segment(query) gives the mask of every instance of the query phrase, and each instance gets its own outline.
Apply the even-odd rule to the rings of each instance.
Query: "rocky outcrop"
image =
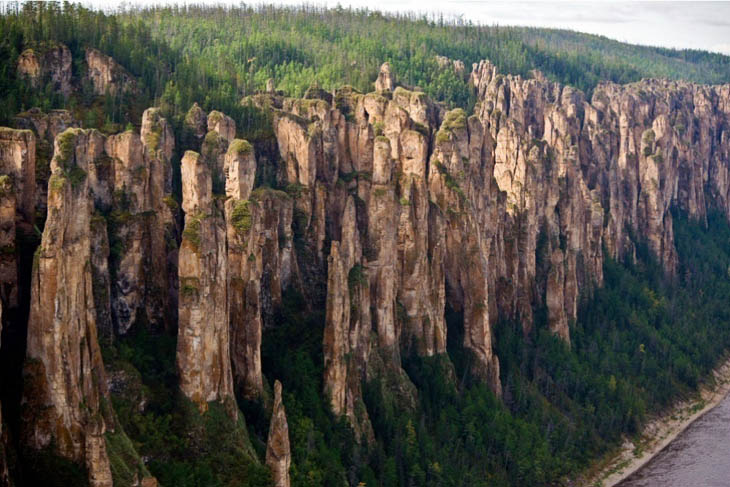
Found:
[[[290,475],[289,471],[291,462],[291,456],[288,427],[285,410],[282,400],[282,384],[277,380],[274,385],[274,401],[268,437],[266,453],[266,465],[271,469],[274,487],[290,487]]]
[[[15,130],[2,127],[0,131],[0,173],[9,176],[12,187],[11,191],[15,196],[17,212],[17,220],[33,223],[35,215],[35,180],[36,158],[36,138],[30,130]]]
[[[110,406],[101,354],[97,337],[97,315],[108,309],[108,289],[98,292],[100,269],[95,269],[94,261],[108,253],[105,222],[94,215],[94,191],[100,182],[99,166],[105,164],[103,136],[94,130],[68,129],[56,139],[48,201],[49,215],[33,268],[27,352],[24,383],[23,444],[32,449],[54,448],[54,453],[85,465],[92,486],[112,486],[110,466],[106,452],[105,433],[114,428],[114,418]]]
[[[208,130],[207,125],[207,117],[203,109],[196,103],[194,103],[187,113],[183,123],[184,136],[186,144],[191,144],[190,147],[199,147]]]
[[[123,67],[112,58],[93,48],[87,48],[85,52],[85,58],[87,66],[87,76],[93,86],[93,90],[96,95],[104,95],[108,93],[112,95],[120,95],[124,93],[131,94],[136,93],[138,89],[136,81],[132,75]]]
[[[236,125],[234,120],[230,117],[216,110],[210,112],[207,118],[207,128],[209,132],[213,131],[229,142],[235,138],[236,132]]]
[[[492,326],[500,317],[520,321],[526,333],[534,326],[536,309],[545,308],[548,329],[570,342],[570,322],[576,318],[579,298],[601,284],[605,248],[613,258],[632,257],[637,244],[645,241],[671,277],[676,267],[670,208],[675,206],[702,220],[712,207],[728,213],[728,88],[646,80],[633,85],[599,85],[590,103],[580,91],[551,82],[536,72],[532,79],[499,75],[492,64],[485,62],[475,65],[470,80],[478,99],[473,117],[458,109],[447,113],[422,93],[394,86],[390,67],[384,66],[375,85],[378,93],[360,94],[347,88],[330,95],[299,100],[261,94],[254,105],[272,112],[280,158],[279,184],[299,188],[294,204],[295,220],[310,260],[299,263],[302,274],[327,276],[326,317],[323,346],[325,390],[334,412],[348,417],[358,433],[368,431],[366,416],[357,413],[361,380],[371,374],[373,353],[399,372],[401,352],[436,355],[446,352],[447,335],[454,333],[472,356],[472,371],[500,394],[499,362],[492,348]],[[443,316],[447,305],[463,318],[463,328],[449,329]]]
[[[0,301],[7,313],[18,306],[19,293],[18,256],[23,243],[31,232],[35,217],[35,176],[36,138],[30,130],[16,130],[0,127]]]
[[[177,206],[172,196],[172,167],[170,163],[174,142],[172,130],[156,108],[144,111],[140,135],[130,131],[108,137],[106,141],[106,152],[112,159],[110,168],[110,193],[101,197],[100,206],[110,208],[113,225],[111,231],[115,252],[111,257],[114,279],[112,286],[112,309],[116,334],[123,335],[139,320],[154,328],[171,328],[176,316],[168,311],[174,299],[174,279],[172,275],[176,273],[173,250],[176,245],[175,236],[177,232],[173,214]],[[109,329],[104,336],[112,336]]]
[[[41,44],[24,50],[18,58],[17,67],[18,76],[27,80],[33,88],[42,88],[45,83],[52,83],[54,91],[59,92],[66,96],[70,95],[72,88],[71,82],[72,72],[72,58],[70,50],[63,44]]]
[[[466,78],[469,74],[466,69],[464,62],[460,60],[453,60],[445,56],[437,55],[435,59],[438,65],[442,69],[450,69],[460,78]]]
[[[381,65],[379,73],[377,78],[375,82],[375,88],[376,92],[390,91],[394,90],[395,86],[395,77],[391,70],[390,64],[386,62]]]
[[[233,383],[229,350],[228,267],[225,222],[221,215],[222,210],[213,198],[211,169],[198,153],[187,151],[182,160],[182,184],[183,196],[182,207],[185,214],[185,225],[179,253],[179,288],[177,364],[182,392],[205,412],[209,401],[226,401],[233,398]],[[231,412],[235,417],[237,409],[231,407]]]
[[[50,110],[47,114],[38,108],[33,108],[14,116],[13,124],[16,129],[32,130],[36,136],[35,157],[35,176],[36,180],[35,197],[35,210],[37,215],[44,216],[47,211],[46,207],[48,183],[50,176],[50,163],[53,153],[53,145],[56,137],[68,128],[80,127],[80,123],[75,119],[69,110]]]
[[[225,157],[226,189],[225,215],[227,224],[231,345],[231,354],[235,381],[245,397],[251,399],[262,396],[263,388],[260,349],[264,318],[273,314],[274,307],[281,303],[281,292],[291,283],[292,273],[296,274],[296,264],[293,258],[292,235],[293,201],[285,192],[262,188],[252,192],[256,167],[256,162],[252,146],[243,140],[235,139],[231,143]]]

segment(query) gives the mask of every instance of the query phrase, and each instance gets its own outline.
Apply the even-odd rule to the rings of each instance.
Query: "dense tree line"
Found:
[[[79,86],[83,76],[83,49],[90,45],[112,56],[138,78],[144,95],[134,99],[135,104],[161,105],[178,124],[195,100],[207,110],[219,109],[235,117],[243,134],[256,131],[250,113],[239,102],[243,96],[264,89],[267,79],[274,78],[276,87],[292,96],[301,96],[312,83],[329,90],[348,83],[360,91],[370,91],[381,62],[389,61],[404,84],[421,87],[430,96],[451,106],[469,107],[473,100],[464,76],[438,66],[436,54],[465,62],[467,76],[473,63],[489,58],[502,72],[529,76],[531,69],[541,69],[549,78],[581,88],[589,95],[600,80],[628,82],[651,76],[714,83],[730,80],[730,57],[693,50],[675,50],[628,45],[602,37],[561,30],[475,25],[461,20],[445,20],[441,15],[385,14],[372,10],[324,9],[319,7],[227,6],[190,5],[162,7],[127,7],[107,14],[67,2],[7,2],[0,18],[0,123],[6,123],[15,113],[34,106],[49,108],[80,106],[79,113],[84,121],[90,108],[97,108],[88,125],[103,126],[105,122],[134,122],[138,110],[120,110],[121,102],[94,107],[91,99],[73,96],[68,101],[46,90],[32,92],[14,76],[17,59],[23,49],[42,43],[60,42],[68,45],[74,56],[74,75]]]

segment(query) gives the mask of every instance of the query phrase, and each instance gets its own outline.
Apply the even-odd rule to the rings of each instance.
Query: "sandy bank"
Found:
[[[714,371],[715,383],[707,383],[700,388],[699,396],[679,403],[668,412],[648,422],[639,438],[635,439],[626,439],[617,452],[598,466],[599,470],[578,481],[575,485],[611,487],[615,486],[648,463],[655,456],[667,446],[692,423],[719,404],[730,392],[730,358]]]

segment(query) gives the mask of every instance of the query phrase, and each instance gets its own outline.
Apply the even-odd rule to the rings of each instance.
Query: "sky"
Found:
[[[730,55],[730,2],[670,2],[648,1],[616,2],[607,0],[590,2],[554,1],[515,2],[472,0],[306,0],[308,4],[372,9],[395,12],[440,13],[487,25],[519,25],[563,28],[602,35],[621,41],[637,44],[667,47],[702,49]],[[211,3],[236,4],[240,2],[214,0],[128,0],[126,4],[145,3]],[[107,8],[116,8],[120,2],[109,0],[87,0],[81,2]],[[303,0],[269,0],[264,3],[295,5],[303,3]],[[262,3],[257,0],[252,4]]]

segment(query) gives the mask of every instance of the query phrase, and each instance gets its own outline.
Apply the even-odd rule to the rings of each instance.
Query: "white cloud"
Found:
[[[720,43],[722,44],[717,44],[712,46],[710,49],[712,51],[728,55],[730,55],[730,43]]]

